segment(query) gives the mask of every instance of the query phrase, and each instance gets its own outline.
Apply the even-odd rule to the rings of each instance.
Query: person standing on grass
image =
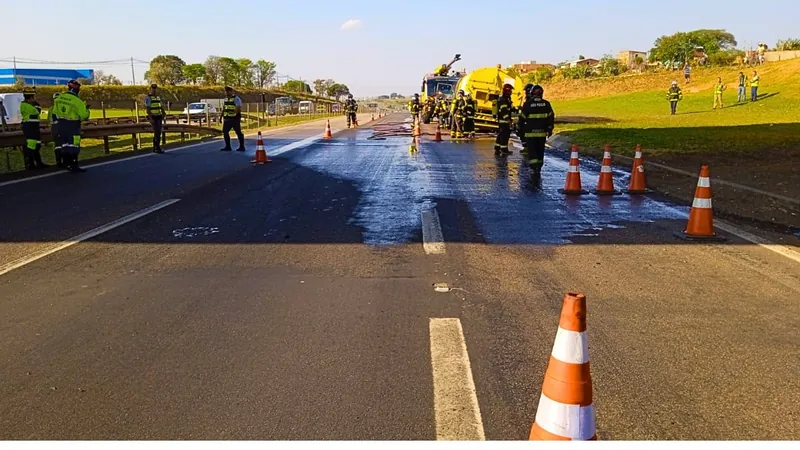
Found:
[[[757,101],[758,91],[758,90],[760,79],[758,74],[756,70],[753,73],[753,77],[750,83],[751,89],[751,101],[753,102]]]
[[[677,111],[677,106],[678,102],[682,100],[682,90],[678,85],[678,81],[673,81],[671,86],[668,91],[666,98],[670,102],[671,110],[671,115],[676,115]]]
[[[157,84],[151,84],[149,93],[145,99],[145,103],[147,118],[153,128],[153,153],[163,153],[165,152],[161,149],[161,143],[164,115],[164,111],[159,93]]]
[[[726,87],[723,82],[721,77],[719,77],[714,89],[714,96],[713,109],[717,109],[718,104],[720,109],[724,108],[722,96],[724,91]]]
[[[684,68],[684,72],[685,78],[687,85],[690,81],[691,75],[691,67],[689,63],[686,63]]]
[[[241,127],[241,110],[242,102],[241,98],[236,95],[232,87],[225,86],[226,98],[223,105],[223,134],[225,142],[225,147],[219,151],[232,151],[231,145],[230,132],[232,129],[236,134],[239,145],[236,151],[245,152],[244,141],[244,136]]]
[[[746,86],[748,82],[748,77],[741,72],[740,71],[738,81],[738,91],[737,102],[741,102],[746,100]]]

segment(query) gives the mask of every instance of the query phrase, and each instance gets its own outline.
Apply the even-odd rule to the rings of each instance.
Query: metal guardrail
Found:
[[[107,138],[111,136],[128,135],[135,135],[143,133],[152,133],[152,127],[149,122],[142,122],[138,123],[106,124],[105,125],[84,123],[82,126],[82,130],[81,134],[83,138]],[[166,123],[163,126],[163,133],[199,134],[212,135],[222,135],[221,131],[215,128],[184,124]],[[0,148],[20,146],[24,145],[25,141],[22,131],[12,131],[8,132],[0,133]],[[41,127],[41,140],[46,143],[52,141],[52,134],[49,127]]]

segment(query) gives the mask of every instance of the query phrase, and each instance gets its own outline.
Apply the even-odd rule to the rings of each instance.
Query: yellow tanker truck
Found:
[[[524,84],[521,78],[515,76],[503,69],[500,64],[495,67],[487,67],[478,69],[468,73],[459,79],[456,90],[462,90],[466,93],[469,93],[476,102],[476,108],[475,127],[477,131],[489,131],[496,130],[497,126],[496,120],[492,116],[494,103],[501,94],[503,85],[508,84],[513,85],[512,101],[514,106],[519,109],[524,101]]]

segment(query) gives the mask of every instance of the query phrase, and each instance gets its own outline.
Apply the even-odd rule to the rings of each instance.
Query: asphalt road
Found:
[[[685,225],[686,207],[648,198],[586,196],[570,200],[558,193],[568,164],[560,152],[551,152],[541,182],[533,181],[518,155],[495,159],[489,141],[435,143],[425,136],[418,153],[408,153],[408,136],[375,137],[364,117],[361,126],[322,141],[320,123],[306,125],[264,137],[272,164],[252,167],[255,139],[248,139],[248,153],[220,153],[216,142],[91,168],[86,174],[65,174],[0,186],[0,439],[526,439],[534,417],[565,291],[585,292],[599,439],[800,439],[800,263],[733,234],[722,244],[688,244],[671,236]],[[597,182],[598,167],[587,162],[582,175],[587,188]],[[403,127],[402,114],[378,120],[379,125]],[[435,292],[433,283],[448,283],[449,292]]]

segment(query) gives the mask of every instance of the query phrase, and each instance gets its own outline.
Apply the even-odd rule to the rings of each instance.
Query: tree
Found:
[[[314,80],[313,84],[314,88],[314,92],[318,95],[325,95],[326,88],[325,81],[324,79],[316,79],[318,80]]]
[[[312,93],[311,87],[306,83],[300,80],[289,80],[281,87],[282,91],[308,94]]]
[[[186,64],[182,59],[174,55],[157,55],[150,63],[150,68],[145,74],[145,78],[152,83],[156,83],[162,85],[175,85],[181,83],[184,79],[183,68]]]
[[[345,96],[351,93],[346,85],[338,83],[332,83],[328,88],[326,93],[329,97],[333,97],[337,99],[341,99],[341,97]]]
[[[237,63],[234,59],[227,57],[219,57],[220,71],[220,81],[225,85],[231,85],[235,84],[238,78],[239,72],[239,68]]]
[[[236,64],[236,85],[241,86],[252,87],[254,84],[254,68],[255,66],[251,60],[247,58],[240,58],[235,60]]]
[[[183,72],[185,81],[191,84],[197,84],[201,81],[204,81],[206,77],[206,68],[203,64],[197,63],[192,64],[188,64],[183,67]]]
[[[255,71],[256,79],[257,83],[260,88],[264,88],[273,81],[276,74],[276,63],[262,59],[261,59],[256,62],[255,67]]]
[[[604,55],[600,61],[600,74],[603,76],[615,76],[620,74],[620,68],[619,61],[615,58],[610,55]]]
[[[211,85],[219,85],[222,78],[222,68],[221,57],[212,55],[207,58],[204,64],[205,74],[204,79],[203,77],[204,84]]]
[[[775,48],[779,51],[789,51],[800,50],[800,39],[788,39],[784,40],[779,40],[776,44]]]
[[[86,78],[79,78],[76,80],[80,85],[85,86],[91,85],[93,84],[93,80]]]
[[[679,32],[672,35],[659,37],[655,42],[650,54],[650,60],[661,62],[671,68],[675,62],[687,62],[693,55],[696,48],[702,47],[706,54],[710,56],[721,51],[733,50],[737,44],[734,35],[723,30],[717,29],[703,29],[689,32]]]
[[[26,84],[23,77],[22,76],[18,76],[16,77],[13,85],[15,90],[22,90],[26,85]]]
[[[105,74],[103,71],[97,70],[94,75],[95,84],[100,85],[122,85],[122,82],[118,78],[111,74]]]

